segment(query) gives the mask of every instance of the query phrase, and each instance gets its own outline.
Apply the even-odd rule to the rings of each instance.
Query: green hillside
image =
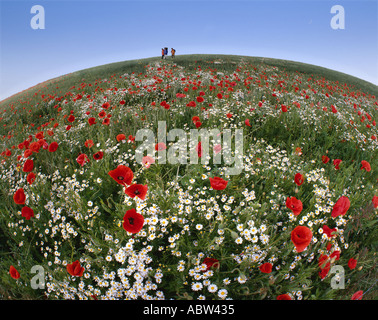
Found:
[[[216,64],[216,68],[220,71],[228,71],[233,70],[235,64],[243,60],[252,64],[274,66],[289,72],[294,72],[305,73],[310,76],[315,75],[331,81],[335,81],[341,85],[346,84],[354,90],[359,91],[378,96],[378,87],[370,82],[343,73],[318,66],[293,61],[269,58],[228,55],[216,55],[199,54],[195,55],[178,55],[173,62],[186,67],[195,67],[196,64],[200,64],[204,67],[209,67],[214,66],[214,61],[221,60],[222,64]],[[118,75],[134,72],[136,73],[143,72],[146,64],[153,63],[161,60],[161,57],[154,57],[148,58],[118,62],[81,70],[72,73],[64,76],[49,80],[42,84],[37,85],[22,93],[17,94],[0,102],[0,107],[16,101],[21,97],[29,95],[52,83],[58,86],[63,91],[85,79],[88,83],[97,79],[101,79],[113,74]]]

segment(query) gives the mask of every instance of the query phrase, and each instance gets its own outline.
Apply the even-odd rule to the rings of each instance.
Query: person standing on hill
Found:
[[[164,48],[162,48],[162,59],[164,59],[165,53]]]
[[[175,52],[177,51],[173,48],[171,48],[171,54],[173,59],[175,56]]]

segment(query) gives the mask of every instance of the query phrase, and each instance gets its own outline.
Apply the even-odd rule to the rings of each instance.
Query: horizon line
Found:
[[[258,56],[239,55],[233,54],[227,54],[221,53],[217,54],[211,53],[190,53],[186,54],[181,54],[177,56],[198,56],[202,55],[211,56],[230,56],[251,58],[264,59],[278,60],[292,62],[316,67],[325,69],[334,72],[346,75],[353,78],[363,81],[378,88],[378,83],[376,84],[368,80],[337,70],[328,68],[323,66],[305,62],[301,61],[284,59],[278,58]],[[53,81],[62,77],[70,75],[74,73],[91,69],[103,66],[125,62],[129,62],[141,60],[156,59],[161,59],[161,56],[152,56],[150,57],[137,58],[133,59],[116,61],[98,65],[91,66],[86,68],[76,70],[53,77],[37,83],[20,91],[14,93],[0,100],[0,104],[11,98],[24,92],[32,89],[37,86],[49,81]],[[301,73],[306,73],[305,71]],[[261,62],[264,63],[264,61]]]

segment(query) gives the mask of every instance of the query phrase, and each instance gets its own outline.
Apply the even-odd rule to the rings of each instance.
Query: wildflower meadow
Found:
[[[248,57],[193,55],[166,59],[154,58],[103,66],[78,72],[47,81],[0,103],[0,191],[0,297],[4,299],[227,300],[325,300],[376,299],[377,197],[377,121],[378,90],[328,71],[285,63],[269,63]]]

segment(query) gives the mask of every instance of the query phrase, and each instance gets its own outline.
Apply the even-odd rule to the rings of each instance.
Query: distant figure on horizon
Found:
[[[164,49],[164,56],[167,56],[168,54],[168,49],[166,46]]]
[[[162,48],[162,59],[164,59],[165,53],[164,48]]]
[[[175,56],[175,52],[177,51],[173,48],[171,48],[171,54],[173,59]]]

